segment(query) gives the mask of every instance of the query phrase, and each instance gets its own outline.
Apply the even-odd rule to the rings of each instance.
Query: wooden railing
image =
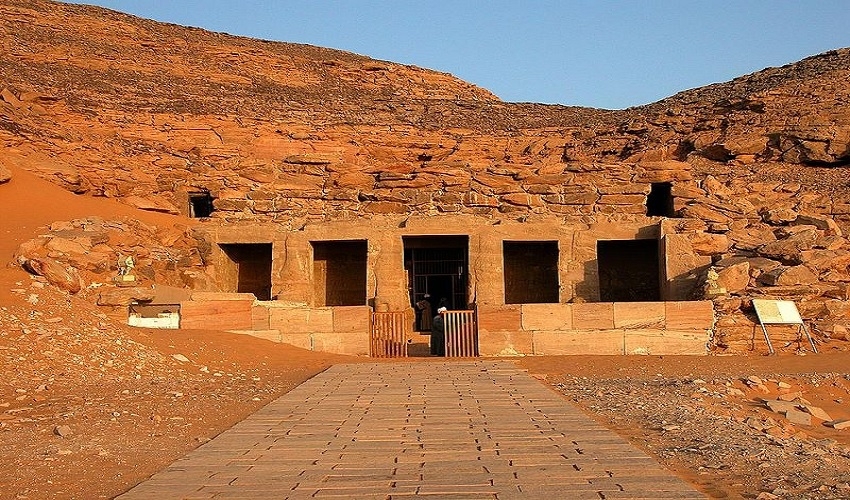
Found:
[[[478,356],[478,336],[475,312],[474,310],[462,310],[458,311],[448,311],[443,313],[445,329],[446,357],[473,357]]]
[[[405,334],[406,316],[404,312],[373,312],[371,322],[370,357],[386,358],[391,357],[408,357],[407,342]]]

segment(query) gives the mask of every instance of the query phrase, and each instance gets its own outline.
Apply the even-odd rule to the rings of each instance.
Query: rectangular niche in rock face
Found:
[[[672,184],[668,182],[652,183],[650,192],[647,198],[647,216],[675,217],[674,201],[672,194]]]
[[[601,302],[633,302],[656,301],[660,300],[659,241],[654,239],[639,239],[637,240],[601,240],[597,242],[597,256],[600,298]]]
[[[505,304],[540,303],[559,303],[559,275],[558,268],[559,250],[557,241],[503,241]]]
[[[338,240],[336,241],[319,241],[311,242],[313,253],[313,299],[315,307],[336,306],[352,306],[365,305],[367,301],[367,262],[368,246],[366,240]]]
[[[260,300],[271,300],[272,243],[232,243],[219,245],[228,259],[223,268],[223,281],[229,291],[240,293],[253,293]]]
[[[189,211],[189,217],[194,218],[203,218],[211,216],[214,210],[213,202],[213,198],[210,193],[206,191],[200,192],[192,192],[188,193]]]

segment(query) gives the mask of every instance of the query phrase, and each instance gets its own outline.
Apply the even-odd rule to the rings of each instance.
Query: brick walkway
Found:
[[[661,468],[657,463],[613,433],[603,428],[510,362],[485,360],[472,362],[434,362],[337,365],[301,385],[125,494],[119,499],[278,499],[325,498],[389,499],[416,497],[455,499],[568,498],[572,499],[705,498],[702,494]]]

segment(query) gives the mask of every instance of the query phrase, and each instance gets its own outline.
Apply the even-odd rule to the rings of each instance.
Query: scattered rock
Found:
[[[10,170],[4,166],[0,164],[0,184],[2,184],[8,182],[12,179],[12,174]]]
[[[72,429],[67,425],[59,425],[54,427],[53,432],[55,435],[64,438],[66,438],[72,435]]]
[[[819,407],[808,405],[803,405],[804,410],[816,418],[825,421],[833,421],[832,417],[825,411]]]
[[[839,420],[824,422],[824,425],[833,428],[837,430],[842,430],[850,427],[850,420],[846,420],[842,419],[843,420]]]
[[[28,271],[43,277],[53,285],[72,293],[78,293],[82,288],[82,281],[78,273],[75,269],[67,267],[53,260],[45,258],[33,258],[24,260],[23,267]]]

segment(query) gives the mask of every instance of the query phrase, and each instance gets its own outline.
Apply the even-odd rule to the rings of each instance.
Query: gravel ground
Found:
[[[553,382],[555,388],[604,424],[616,430],[664,464],[699,486],[712,497],[736,497],[766,499],[831,499],[850,498],[850,444],[842,432],[823,425],[823,421],[810,415],[811,425],[795,424],[783,415],[766,407],[764,400],[789,399],[799,408],[828,409],[833,413],[843,412],[841,406],[848,399],[849,375],[833,373],[789,376],[703,379],[657,376],[650,379],[565,377]]]

